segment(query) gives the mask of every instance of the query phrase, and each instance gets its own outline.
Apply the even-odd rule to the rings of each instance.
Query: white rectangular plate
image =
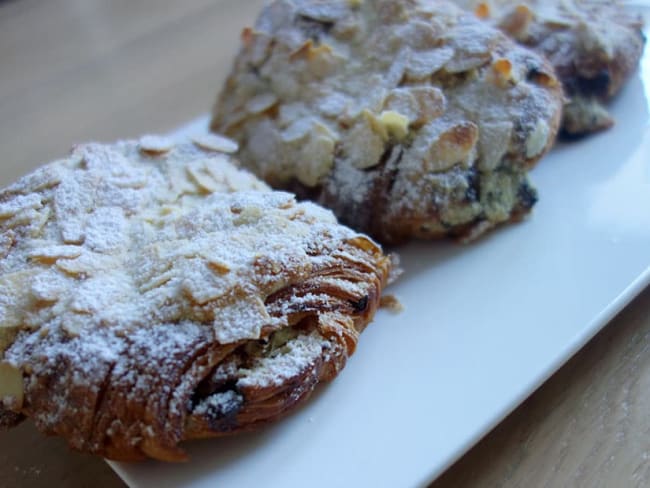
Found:
[[[402,314],[380,313],[361,338],[358,350],[338,379],[317,392],[307,405],[284,421],[255,434],[193,443],[187,446],[192,460],[182,466],[150,462],[134,465],[111,463],[120,476],[132,487],[213,487],[217,486],[314,487],[351,486],[396,487],[420,485],[432,480],[485,434],[545,380],[650,282],[650,131],[649,127],[650,59],[646,51],[641,68],[611,107],[618,124],[610,131],[555,148],[531,175],[542,197],[530,220],[498,230],[479,242],[465,247],[449,243],[418,243],[398,249],[403,259],[404,275],[392,289],[406,307]],[[178,130],[177,137],[206,129],[206,117]]]

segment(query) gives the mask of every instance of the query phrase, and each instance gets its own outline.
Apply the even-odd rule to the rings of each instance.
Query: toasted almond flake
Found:
[[[239,148],[239,146],[237,142],[229,138],[217,134],[209,133],[198,135],[193,137],[192,140],[197,146],[205,150],[211,151],[215,151],[229,154],[237,152]]]
[[[490,62],[492,55],[488,52],[484,53],[470,54],[462,54],[457,56],[446,63],[444,69],[449,73],[455,74],[456,73],[463,73],[482,66]]]
[[[6,188],[2,193],[6,195],[15,194],[27,195],[31,193],[54,187],[61,182],[62,170],[57,164],[61,161],[57,161],[52,164],[37,169],[32,173],[25,176],[15,183]],[[70,162],[71,166],[78,166],[81,162],[81,155],[73,155]]]
[[[265,183],[258,179],[252,174],[248,172],[229,167],[229,169],[224,169],[223,172],[224,183],[226,186],[228,191],[232,192],[246,190],[270,191],[270,187]]]
[[[359,169],[365,169],[376,166],[380,161],[381,156],[384,151],[384,145],[387,138],[387,133],[385,127],[376,118],[372,113],[364,110],[363,115],[350,131],[349,138],[342,143],[343,149],[347,155],[351,165]]]
[[[385,111],[380,114],[380,121],[386,128],[388,134],[398,140],[404,139],[409,133],[409,118],[395,111]]]
[[[74,314],[68,314],[65,323],[61,326],[68,336],[72,338],[79,337],[84,327],[88,324],[89,320],[88,314],[80,313]]]
[[[316,121],[313,125],[313,130],[314,134],[318,136],[322,136],[336,141],[338,138],[337,134],[333,131],[326,125]]]
[[[296,50],[289,55],[289,59],[291,62],[304,59],[312,61],[332,54],[332,48],[325,44],[320,44],[315,46],[312,40],[308,39]]]
[[[251,60],[254,66],[261,66],[265,61],[268,56],[269,50],[271,46],[271,38],[267,33],[256,31],[252,32],[253,37],[253,41],[251,45]]]
[[[308,135],[313,128],[313,122],[309,119],[298,119],[290,125],[282,132],[280,137],[283,141],[288,143],[297,142],[304,140]]]
[[[269,324],[271,319],[262,300],[258,297],[252,295],[238,296],[235,301],[220,308],[219,313],[215,318],[214,324],[215,338],[222,344],[226,344],[246,338],[255,339],[259,337],[263,326]]]
[[[56,262],[56,268],[73,277],[78,277],[82,276],[89,277],[110,270],[113,265],[110,255],[104,255],[88,251],[73,259],[58,259]]]
[[[412,121],[418,118],[420,110],[419,105],[411,89],[405,88],[392,89],[384,101],[384,109],[396,112],[402,114]]]
[[[251,99],[247,102],[245,107],[246,111],[250,114],[259,114],[269,109],[275,105],[279,101],[275,95],[268,93],[258,95]]]
[[[190,179],[186,167],[179,165],[173,165],[168,169],[170,177],[169,179],[171,187],[171,193],[178,196],[195,192],[196,188],[194,184]]]
[[[518,5],[513,12],[502,21],[500,25],[500,28],[514,37],[518,38],[525,35],[534,17],[534,14],[528,6],[524,5]]]
[[[508,78],[511,76],[512,70],[512,65],[509,60],[504,58],[500,58],[493,63],[493,68],[502,76]]]
[[[146,153],[150,153],[159,154],[164,153],[169,151],[173,148],[175,144],[170,138],[156,135],[146,135],[141,138],[139,142],[140,150]]]
[[[411,52],[409,56],[405,72],[408,77],[417,80],[426,78],[439,70],[448,63],[452,58],[455,52],[449,47],[443,47],[424,52]]]
[[[2,276],[0,276],[0,331],[4,330],[6,331],[16,329],[23,325],[25,312],[29,301],[29,296],[23,291],[28,288],[35,273],[32,269],[31,270],[19,271]]]
[[[218,190],[220,186],[218,182],[213,179],[210,174],[206,172],[204,164],[200,161],[188,165],[187,170],[188,173],[199,188],[203,191],[208,193],[212,193]]]
[[[83,246],[67,245],[53,245],[32,250],[28,254],[28,259],[32,259],[45,262],[54,261],[61,259],[73,259],[79,257],[83,252]]]
[[[366,109],[364,109],[362,113],[363,118],[365,119],[369,128],[383,140],[386,141],[388,138],[388,133],[386,127],[382,122],[378,116],[374,113]]]
[[[209,303],[223,298],[229,291],[232,286],[233,285],[225,280],[220,280],[223,282],[210,284],[208,283],[197,283],[188,278],[183,281],[182,288],[191,302],[199,306],[203,306]]]
[[[483,2],[480,2],[476,7],[474,11],[475,15],[480,18],[483,19],[488,18],[490,14],[489,7],[487,3]]]
[[[227,168],[230,168],[230,164],[225,154],[222,158],[218,157],[213,157],[205,161],[205,169],[211,176],[214,180],[220,183],[224,183],[226,179],[225,175],[228,173]]]
[[[537,156],[545,149],[549,141],[550,128],[543,120],[539,120],[534,129],[529,136],[526,143],[526,157],[531,158]]]
[[[420,86],[411,88],[411,92],[418,103],[418,109],[419,113],[417,118],[412,122],[417,125],[423,125],[439,117],[445,112],[447,103],[444,94],[439,88],[435,87]]]
[[[41,197],[37,194],[30,194],[25,196],[19,195],[0,205],[0,219],[5,219],[13,217],[22,212],[28,210],[42,207]]]
[[[503,157],[507,151],[510,144],[514,124],[509,121],[501,121],[497,122],[487,122],[482,125],[479,137],[479,150],[481,157],[478,164],[480,169],[484,171],[493,171],[501,162]]]
[[[64,294],[68,285],[67,280],[58,273],[50,271],[34,277],[31,284],[31,293],[37,300],[47,302],[53,302],[59,300]]]
[[[313,135],[303,147],[303,163],[296,168],[296,175],[299,180],[306,185],[313,187],[320,183],[322,179],[330,172],[334,164],[335,141],[330,137],[323,135],[318,135],[316,129]]]
[[[213,271],[218,274],[226,274],[230,272],[230,269],[227,264],[224,263],[220,261],[214,259],[210,259],[205,262],[207,262],[207,266]]]
[[[167,271],[154,276],[146,282],[142,283],[139,287],[140,292],[144,293],[160,287],[164,285],[177,276],[171,269]]]
[[[426,164],[430,171],[443,171],[452,167],[457,164],[467,163],[468,158],[478,141],[479,130],[475,124],[470,122],[466,122],[452,127],[440,135],[438,139],[432,144],[429,150],[429,159]]]
[[[494,61],[492,65],[493,70],[495,77],[495,82],[497,86],[504,87],[509,83],[514,81],[513,77],[512,64],[507,58],[501,58]]]
[[[381,297],[380,303],[380,307],[388,310],[394,313],[399,313],[404,311],[405,307],[396,296],[392,295],[385,295]]]
[[[536,71],[529,76],[530,79],[536,83],[551,88],[557,86],[559,82],[557,78],[553,74],[541,71]]]
[[[303,2],[302,4],[298,4],[298,10],[299,14],[312,19],[323,22],[335,22],[345,16],[347,12],[345,6],[338,4],[335,2],[311,2],[313,3]]]

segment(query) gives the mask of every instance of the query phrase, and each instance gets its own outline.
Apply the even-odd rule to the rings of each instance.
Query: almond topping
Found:
[[[476,7],[474,12],[476,16],[482,19],[488,18],[490,14],[489,7],[486,2],[480,2]]]
[[[227,153],[234,153],[238,151],[239,147],[238,143],[231,139],[220,135],[209,133],[211,134],[203,134],[195,136],[192,139],[195,145],[205,150]]]
[[[175,145],[173,141],[169,138],[160,136],[152,135],[144,135],[140,140],[140,150],[146,153],[158,154],[165,153],[171,150]]]

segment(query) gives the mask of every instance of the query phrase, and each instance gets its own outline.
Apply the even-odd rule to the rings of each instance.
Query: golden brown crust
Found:
[[[400,242],[414,237],[431,238],[447,235],[474,237],[494,226],[512,220],[530,210],[536,199],[525,174],[553,144],[559,123],[563,94],[550,65],[542,58],[444,0],[383,0],[362,2],[307,0],[276,0],[269,3],[259,17],[255,28],[244,30],[241,53],[214,109],[212,127],[240,141],[242,163],[275,187],[288,188],[331,208],[342,221],[385,242]]]
[[[273,192],[251,175],[235,167],[223,151],[235,150],[234,142],[207,137],[193,144],[174,145],[165,139],[150,137],[138,142],[122,142],[109,146],[90,144],[77,147],[70,158],[45,166],[0,193],[0,236],[10,244],[0,262],[0,329],[3,340],[0,351],[0,427],[10,427],[26,415],[46,434],[63,436],[73,448],[128,462],[149,457],[165,461],[183,461],[186,457],[179,445],[182,441],[252,430],[284,415],[308,397],[319,382],[333,379],[354,351],[360,333],[374,315],[393,264],[370,239],[338,224],[331,213],[310,204],[298,204],[290,193]]]

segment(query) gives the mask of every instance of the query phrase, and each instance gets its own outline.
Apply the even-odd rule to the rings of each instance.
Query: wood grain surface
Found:
[[[1,187],[44,161],[63,156],[72,144],[89,140],[107,140],[169,130],[209,110],[225,74],[215,67],[228,65],[240,30],[255,14],[262,0],[251,0],[227,3],[216,0],[141,0],[136,2],[129,0],[0,0],[0,144],[2,159]],[[433,484],[431,488],[472,487],[649,487],[650,479],[650,290],[645,291],[559,372],[465,456]],[[0,435],[0,487],[43,487],[58,486],[104,488],[124,486],[101,459],[70,452],[61,440],[44,438],[28,423]]]

